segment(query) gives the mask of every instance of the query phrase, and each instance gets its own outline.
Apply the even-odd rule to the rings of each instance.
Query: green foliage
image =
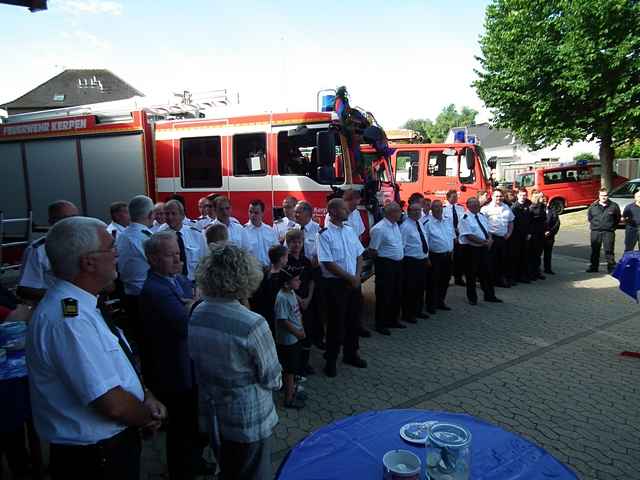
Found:
[[[494,0],[486,9],[485,32],[480,41],[482,55],[478,59],[482,67],[474,84],[480,97],[492,112],[496,126],[510,128],[526,143],[533,148],[556,145],[564,140],[575,141],[599,139],[602,145],[603,178],[613,159],[612,146],[640,136],[640,3],[636,0]]]
[[[476,117],[478,112],[470,107],[464,106],[458,111],[454,104],[450,104],[442,109],[436,118],[435,122],[430,119],[409,119],[402,127],[419,132],[425,139],[431,139],[432,142],[437,143],[443,142],[452,127],[474,126]]]
[[[584,152],[578,154],[574,156],[574,161],[578,162],[579,161],[588,161],[586,162],[592,163],[597,162],[598,158],[594,155],[591,153]]]
[[[640,158],[640,140],[635,140],[637,141],[632,141],[622,145],[620,147],[616,147],[615,152],[615,158]]]

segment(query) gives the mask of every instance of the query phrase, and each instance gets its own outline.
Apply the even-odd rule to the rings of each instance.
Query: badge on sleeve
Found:
[[[61,300],[62,304],[62,311],[64,317],[73,317],[78,316],[79,311],[78,306],[78,301],[73,298],[65,298]]]

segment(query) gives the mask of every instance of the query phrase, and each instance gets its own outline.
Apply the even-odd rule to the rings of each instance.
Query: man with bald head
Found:
[[[401,207],[395,202],[391,202],[384,207],[384,218],[373,227],[370,232],[371,238],[369,245],[370,250],[375,259],[375,292],[376,298],[375,321],[376,331],[383,335],[390,335],[389,328],[406,328],[406,325],[399,322],[400,302],[402,291],[402,261],[404,257],[404,248],[402,236],[398,223],[402,213]]]
[[[51,267],[45,249],[45,236],[33,242],[25,251],[23,257],[20,279],[18,285],[17,292],[18,296],[24,300],[34,302],[38,302],[44,295],[49,286],[53,283],[53,276],[51,272]],[[59,200],[52,203],[48,206],[48,222],[51,227],[57,222],[65,218],[76,216],[79,214],[78,208],[72,203],[66,200]]]
[[[344,347],[343,362],[359,368],[366,368],[367,364],[359,355],[358,319],[359,311],[363,248],[352,228],[344,223],[348,216],[348,209],[343,199],[335,198],[330,201],[327,207],[332,220],[318,233],[316,245],[326,297],[331,300],[327,302],[327,342],[325,374],[329,377],[335,377],[337,373],[336,363],[340,350],[340,346]]]

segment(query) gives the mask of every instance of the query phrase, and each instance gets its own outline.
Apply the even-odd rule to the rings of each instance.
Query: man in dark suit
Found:
[[[170,416],[167,428],[167,460],[171,480],[194,478],[199,456],[197,445],[198,427],[197,392],[193,381],[191,361],[188,350],[187,339],[189,312],[193,302],[193,288],[191,282],[181,275],[182,265],[176,234],[171,229],[153,234],[144,244],[145,254],[151,267],[140,294],[142,333],[145,340],[145,348],[142,353],[142,369],[145,382],[165,405]]]
[[[560,228],[560,220],[558,214],[554,209],[549,207],[547,198],[544,195],[542,201],[546,208],[546,216],[544,238],[544,254],[543,258],[544,262],[544,271],[546,274],[555,275],[551,267],[552,251],[555,242],[555,238]]]

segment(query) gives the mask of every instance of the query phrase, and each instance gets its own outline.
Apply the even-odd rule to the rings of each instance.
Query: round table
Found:
[[[468,415],[418,410],[386,410],[369,412],[335,422],[312,433],[293,448],[281,465],[277,476],[277,480],[331,480],[346,479],[350,480],[381,479],[383,474],[382,457],[388,451],[394,449],[405,449],[417,454],[424,466],[425,449],[423,445],[415,445],[404,441],[399,434],[400,428],[407,423],[434,420],[462,425],[472,433],[472,452],[471,479],[535,479],[546,478],[558,480],[578,478],[573,472],[541,448],[518,436]]]

